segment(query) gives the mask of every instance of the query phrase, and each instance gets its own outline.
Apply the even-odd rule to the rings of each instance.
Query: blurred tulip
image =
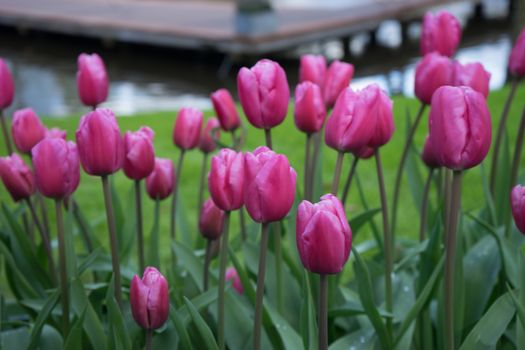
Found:
[[[354,72],[354,66],[348,63],[335,60],[330,65],[327,72],[323,90],[324,96],[324,100],[327,108],[332,108],[336,102],[340,93],[346,88],[348,87],[353,76]]]
[[[240,152],[236,152],[230,149],[221,149],[220,153],[212,157],[210,171],[208,175],[208,186],[210,194],[216,206],[225,211],[230,211],[238,209],[242,207],[244,203],[244,155]]]
[[[426,166],[430,168],[438,168],[442,166],[439,163],[435,153],[433,149],[433,146],[428,135],[427,135],[421,157]]]
[[[278,154],[265,147],[259,147],[252,153],[248,152],[245,156],[245,188],[244,197],[246,209],[254,221],[262,223],[266,223],[281,220],[288,214],[294,202],[296,189],[296,172],[291,166],[286,156]]]
[[[461,26],[457,18],[447,11],[441,11],[434,15],[430,11],[424,16],[423,21],[420,42],[420,46],[421,54],[424,55],[431,52],[436,52],[449,57],[453,56],[460,42],[462,33],[461,30]]]
[[[264,129],[270,129],[282,123],[285,118],[287,113],[290,94],[287,78],[284,70],[278,63],[267,59],[259,60],[251,69],[244,67],[239,71],[237,78],[238,95],[245,114],[248,120],[254,127]]]
[[[47,138],[60,138],[64,140],[68,139],[67,138],[67,131],[54,127],[56,128],[46,129],[45,136]]]
[[[352,243],[352,233],[341,202],[333,194],[327,194],[322,197],[319,203],[313,204],[307,201],[302,201],[298,208],[296,223],[296,241],[299,255],[303,264],[306,269],[314,273],[323,274],[335,274],[341,272],[349,256]]]
[[[297,86],[295,92],[295,107],[294,111],[295,123],[298,129],[308,134],[311,134],[317,132],[322,128],[324,120],[326,116],[326,109],[319,86],[309,81],[305,81]]]
[[[79,97],[84,105],[95,108],[107,99],[109,87],[109,82],[104,62],[98,54],[94,53],[90,55],[89,54],[81,53],[78,58],[77,85]]]
[[[168,283],[162,274],[155,267],[147,267],[141,280],[136,274],[131,281],[130,290],[130,304],[133,317],[137,324],[141,327],[148,330],[161,328],[166,321],[169,315],[169,304]]]
[[[134,180],[140,180],[146,178],[153,171],[155,164],[155,157],[153,143],[154,132],[148,127],[142,127],[136,132],[127,131],[124,138],[124,153],[125,155],[123,165],[124,172],[127,177]]]
[[[432,52],[425,55],[419,63],[417,64],[415,72],[415,94],[422,103],[430,104],[433,94],[437,88],[446,85],[454,85],[454,66],[450,58],[443,56],[436,52]]]
[[[146,188],[147,192],[151,199],[155,200],[157,199],[162,200],[170,196],[173,190],[174,175],[174,168],[172,160],[168,159],[159,158],[155,158],[154,169],[146,179]]]
[[[468,87],[457,87],[445,86],[438,89],[434,94],[432,100],[429,120],[430,140],[438,163],[450,169],[457,170],[464,170],[475,166],[482,162],[489,150],[492,136],[490,115],[486,100],[482,94]]]
[[[37,115],[31,108],[24,108],[16,111],[13,116],[12,127],[12,134],[14,143],[20,152],[28,154],[30,153],[32,148],[46,136],[46,129]]]
[[[525,29],[522,30],[513,47],[509,59],[509,69],[512,74],[516,76],[521,77],[525,76]]]
[[[216,148],[216,143],[214,139],[219,139],[220,135],[220,124],[218,118],[209,118],[202,132],[200,139],[199,145],[199,149],[204,153],[208,153],[213,152]]]
[[[12,76],[8,66],[4,60],[0,57],[0,110],[5,109],[11,105],[14,97],[14,84]]]
[[[241,281],[236,269],[233,267],[231,267],[226,270],[226,281],[228,281],[232,280],[232,285],[235,290],[238,294],[242,295],[244,291]]]
[[[82,117],[79,127],[76,132],[76,138],[80,161],[85,172],[91,175],[98,176],[105,176],[116,172],[121,168],[124,158],[124,144],[117,121],[114,114],[110,109],[103,108],[99,108]]]
[[[211,198],[208,198],[204,203],[201,210],[199,220],[199,228],[200,232],[206,239],[211,240],[215,240],[219,238],[221,234],[223,229],[224,219],[224,211],[217,207]]]
[[[520,232],[525,234],[525,187],[521,185],[517,185],[512,189],[510,198],[511,202],[512,213],[514,218],[515,223]]]
[[[371,148],[377,148],[382,146],[390,140],[394,132],[393,103],[386,93],[375,84],[371,84],[359,92],[360,100],[362,100],[364,105],[358,105],[355,107],[359,109],[363,108],[363,113],[366,113],[369,126],[372,132],[371,138],[366,145]],[[359,113],[357,109],[355,113]]]
[[[212,103],[218,118],[221,126],[223,130],[228,131],[232,131],[236,129],[240,126],[240,119],[236,107],[235,103],[229,91],[223,88],[218,90],[211,94]]]
[[[185,107],[179,110],[175,124],[173,134],[173,141],[176,146],[183,150],[189,150],[198,146],[201,133],[203,117],[203,113],[195,108]]]
[[[374,148],[373,148],[366,146],[362,148],[353,153],[355,157],[362,159],[367,159],[371,158],[374,154]]]
[[[464,65],[458,62],[454,62],[455,74],[455,81],[453,85],[458,86],[467,86],[483,94],[486,98],[489,93],[489,85],[491,74],[485,70],[482,64],[477,62]]]
[[[35,192],[35,183],[33,174],[31,170],[17,154],[14,153],[10,156],[0,158],[0,176],[6,188],[15,202],[28,198]]]
[[[316,55],[308,54],[300,56],[299,82],[301,83],[309,81],[317,85],[322,91],[324,87],[325,79],[326,77],[327,65],[325,57],[321,55]]]

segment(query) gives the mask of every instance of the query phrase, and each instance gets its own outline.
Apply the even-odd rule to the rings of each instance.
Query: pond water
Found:
[[[111,81],[110,94],[106,106],[113,109],[117,115],[128,115],[139,112],[173,110],[185,105],[204,109],[211,108],[208,95],[222,86],[235,93],[235,78],[240,65],[234,65],[227,74],[219,75],[222,59],[221,55],[199,52],[182,51],[123,44],[104,44],[99,41],[36,33],[19,33],[10,28],[0,27],[0,56],[6,59],[12,70],[16,86],[16,97],[14,105],[6,112],[7,116],[19,108],[31,106],[41,115],[59,117],[84,113],[86,109],[79,102],[76,90],[76,59],[80,52],[98,52],[105,60]],[[400,24],[393,21],[385,21],[377,31],[377,45],[369,46],[369,33],[356,34],[349,44],[351,57],[346,59],[356,66],[356,75],[352,82],[352,87],[361,88],[371,82],[376,82],[392,94],[413,95],[414,66],[419,58],[418,48],[419,24],[412,25],[409,29],[409,41],[402,43]],[[485,9],[491,20],[469,21],[474,12],[472,6],[464,4],[450,8],[460,19],[464,25],[464,36],[456,57],[462,63],[480,61],[492,75],[490,85],[492,89],[500,88],[507,79],[507,60],[512,44],[510,33],[512,27],[500,18],[506,17],[506,0],[491,0]],[[285,67],[292,88],[297,82],[298,60],[299,55],[306,52],[322,53],[329,59],[342,58],[344,50],[343,44],[339,40],[306,46],[274,57]],[[298,5],[314,6],[314,2],[306,0],[286,0],[290,6]],[[343,6],[340,0],[326,2],[326,6]],[[256,57],[241,63],[248,65],[254,64]]]

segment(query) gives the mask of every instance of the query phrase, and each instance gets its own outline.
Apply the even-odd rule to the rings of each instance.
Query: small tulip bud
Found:
[[[79,97],[83,104],[94,108],[107,99],[109,87],[109,82],[105,66],[103,61],[99,55],[95,53],[90,55],[89,54],[81,53],[78,58],[77,85]]]
[[[231,267],[227,269],[225,273],[225,277],[226,281],[232,281],[232,285],[235,290],[238,294],[242,295],[244,291],[240,278],[235,268]]]
[[[420,41],[421,54],[424,55],[431,52],[437,52],[442,55],[450,57],[453,56],[459,44],[462,35],[461,26],[457,18],[447,11],[442,11],[434,15],[429,12],[424,16]]]
[[[12,76],[10,71],[5,61],[0,58],[0,109],[5,109],[11,105],[14,97],[14,84]]]
[[[30,154],[32,148],[46,136],[46,129],[37,115],[30,107],[16,111],[14,114],[12,124],[12,129],[13,141],[20,152]]]
[[[154,132],[148,127],[142,127],[136,132],[127,131],[124,138],[124,151],[125,155],[123,165],[124,172],[127,177],[134,180],[140,180],[145,178],[153,171],[155,163],[155,157],[153,143]]]
[[[157,199],[162,200],[166,198],[171,195],[173,190],[174,176],[174,168],[172,160],[169,159],[155,158],[154,170],[146,179],[146,189],[148,194],[151,199],[155,200]]]
[[[222,233],[223,229],[224,219],[224,211],[217,207],[211,198],[205,201],[201,210],[199,220],[199,228],[200,232],[206,239],[211,240],[215,240],[219,238]]]
[[[31,170],[17,154],[14,153],[10,156],[0,158],[0,176],[6,188],[15,202],[28,198],[34,193],[36,188],[33,174]]]
[[[244,205],[244,155],[240,152],[236,152],[230,149],[221,149],[220,153],[212,157],[210,171],[208,175],[208,188],[211,196],[217,207],[224,211],[230,211],[238,209]]]
[[[202,126],[203,114],[202,112],[194,108],[188,108],[186,107],[181,109],[178,113],[173,133],[173,141],[176,146],[183,150],[189,150],[198,146],[200,138]]]
[[[131,281],[130,292],[130,304],[133,317],[139,326],[145,329],[156,329],[162,327],[169,315],[169,303],[168,284],[165,278],[158,270],[153,267],[147,267],[141,280],[136,274]]]
[[[232,131],[236,129],[240,126],[240,119],[236,108],[235,103],[229,91],[225,89],[220,89],[216,91],[211,95],[212,103],[218,118],[221,126],[223,130],[228,131]]]

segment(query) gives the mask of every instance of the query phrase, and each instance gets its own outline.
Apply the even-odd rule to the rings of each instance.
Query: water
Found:
[[[6,59],[12,70],[16,86],[16,98],[14,104],[6,113],[10,116],[15,109],[31,106],[40,115],[59,117],[84,113],[87,109],[79,103],[76,87],[76,58],[80,52],[98,52],[105,60],[111,82],[109,98],[105,106],[113,109],[117,115],[128,115],[141,112],[174,110],[184,106],[192,106],[203,109],[211,108],[208,95],[222,86],[235,93],[235,77],[240,66],[234,66],[226,76],[221,78],[218,73],[222,62],[221,55],[207,53],[171,50],[121,44],[108,46],[100,41],[34,33],[22,35],[11,29],[0,26],[0,56]],[[392,94],[413,95],[414,68],[419,58],[418,48],[419,24],[412,25],[409,30],[409,41],[402,44],[400,24],[394,21],[385,21],[377,31],[377,46],[370,47],[368,32],[354,36],[349,45],[352,56],[349,60],[356,66],[356,75],[351,85],[358,89],[372,82],[377,83]],[[512,44],[509,34],[511,27],[502,21],[467,24],[474,11],[470,4],[460,4],[448,9],[455,13],[466,27],[460,48],[455,58],[462,62],[480,61],[492,75],[490,85],[491,89],[500,88],[507,79],[507,61]],[[310,45],[274,57],[285,67],[292,88],[297,83],[298,57],[301,53],[311,52],[323,54],[329,59],[342,58],[344,51],[343,43],[334,41]],[[488,17],[499,18],[506,15],[506,0],[490,0],[486,8]],[[286,0],[278,6],[317,6],[318,2],[307,0]],[[331,7],[347,6],[355,1],[332,0],[322,4]],[[253,59],[242,63],[248,65],[255,63]]]

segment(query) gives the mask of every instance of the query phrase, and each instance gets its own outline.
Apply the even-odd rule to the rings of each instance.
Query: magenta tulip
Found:
[[[512,50],[509,59],[509,68],[510,72],[516,76],[521,77],[525,76],[525,29],[523,29],[520,34],[516,41]]]
[[[338,198],[331,194],[327,194],[322,197],[319,203],[313,204],[308,201],[302,201],[298,208],[296,223],[296,241],[299,255],[304,266],[309,271],[320,274],[336,274],[342,271],[344,265],[348,259],[352,243],[352,233],[345,214],[342,204]]]
[[[447,11],[442,11],[434,15],[429,12],[424,16],[420,41],[420,48],[422,56],[428,54],[426,53],[436,52],[449,57],[453,56],[459,44],[461,37],[461,26],[457,18]]]
[[[374,148],[373,148],[366,146],[354,152],[353,153],[355,157],[362,159],[367,159],[371,158],[374,154]]]
[[[169,304],[168,283],[162,274],[155,267],[147,267],[141,280],[136,274],[131,281],[130,292],[130,304],[133,317],[138,325],[143,328],[148,330],[160,328],[166,321],[169,315]]]
[[[46,129],[45,136],[47,138],[60,138],[64,140],[68,139],[67,138],[67,131],[54,127],[56,128]]]
[[[12,130],[13,141],[20,152],[28,154],[30,153],[32,148],[46,136],[46,129],[37,115],[30,107],[16,111],[13,115]]]
[[[433,146],[430,140],[429,136],[427,136],[425,140],[425,142],[421,157],[426,166],[430,168],[438,168],[441,166],[439,163],[433,148]]]
[[[213,152],[216,148],[216,141],[213,139],[219,139],[220,135],[220,124],[218,118],[209,118],[202,132],[199,143],[199,149],[204,153],[208,153]]]
[[[173,132],[173,140],[175,145],[183,150],[189,150],[198,146],[201,133],[203,117],[203,113],[197,109],[185,107],[181,109],[178,113]]]
[[[222,233],[223,229],[224,219],[225,214],[224,211],[217,207],[214,202],[210,197],[204,203],[201,210],[199,220],[199,230],[203,237],[209,240],[215,240],[219,238]]]
[[[337,98],[344,89],[348,87],[353,76],[354,72],[354,66],[348,63],[335,60],[330,65],[327,72],[323,90],[324,96],[324,100],[327,108],[332,108],[336,102]]]
[[[93,107],[93,108],[107,100],[109,86],[109,82],[104,63],[100,56],[96,53],[89,55],[90,54],[81,53],[78,58],[77,85],[79,97],[84,105]]]
[[[173,190],[174,176],[174,168],[172,160],[169,159],[155,158],[154,169],[152,173],[146,178],[146,188],[147,192],[151,199],[155,200],[156,199],[162,200],[170,196]]]
[[[148,127],[142,127],[136,132],[127,131],[124,138],[124,156],[123,168],[125,175],[132,180],[140,180],[145,178],[153,171],[155,164],[155,157],[153,143],[154,132]]]
[[[14,96],[14,84],[12,76],[8,66],[4,60],[0,57],[0,110],[9,107],[12,103]]]
[[[360,99],[363,103],[356,106],[356,113],[365,113],[372,133],[371,137],[367,144],[368,147],[373,148],[377,148],[382,146],[390,140],[394,132],[393,103],[386,93],[375,84],[371,84],[364,89],[359,93]],[[359,110],[363,108],[363,112]]]
[[[210,171],[208,175],[208,186],[210,194],[216,206],[225,211],[230,211],[238,209],[242,207],[244,203],[244,155],[240,152],[236,152],[230,149],[222,149],[218,154],[212,157]]]
[[[309,81],[317,85],[323,91],[326,76],[327,66],[326,59],[321,55],[316,55],[308,54],[306,55],[302,55],[300,59],[299,78],[299,82],[301,83]]]
[[[322,96],[321,89],[315,84],[309,81],[305,81],[297,86],[295,92],[295,99],[294,120],[298,129],[308,134],[311,134],[317,132],[322,128],[324,120],[326,116],[326,108]]]
[[[240,126],[240,119],[236,107],[235,103],[229,91],[223,88],[218,90],[214,92],[211,96],[212,103],[218,118],[221,126],[223,130],[228,131],[232,131],[236,129]]]
[[[238,294],[242,295],[244,291],[241,281],[236,269],[232,267],[231,267],[226,270],[226,272],[225,276],[226,281],[232,281],[232,285],[235,290]]]
[[[248,152],[245,156],[245,190],[244,197],[246,209],[254,221],[262,223],[266,223],[281,220],[287,215],[293,205],[296,189],[296,172],[291,166],[286,156],[278,154],[266,147],[259,147],[252,153]]]
[[[415,94],[422,103],[430,104],[434,92],[441,86],[454,84],[454,66],[450,58],[443,56],[436,52],[431,52],[433,53],[426,54],[421,61],[417,64],[415,72]]]
[[[34,193],[36,188],[33,174],[31,170],[17,154],[15,152],[10,156],[0,158],[0,176],[6,188],[15,202],[28,198]]]
[[[489,93],[489,83],[491,74],[485,70],[482,64],[477,62],[464,65],[456,61],[454,65],[455,69],[455,81],[453,85],[458,86],[468,86],[475,90],[483,94],[486,98]]]
[[[454,170],[461,170],[473,167],[481,163],[487,154],[490,147],[492,134],[491,127],[490,113],[488,109],[486,100],[482,94],[468,87],[457,87],[445,86],[440,88],[435,92],[432,100],[429,121],[429,138],[439,164]]]
[[[512,213],[514,218],[515,223],[520,232],[525,234],[525,187],[521,185],[517,185],[512,189],[510,198],[511,202]]]
[[[254,127],[264,129],[270,129],[282,123],[287,113],[290,95],[288,83],[285,72],[281,66],[276,62],[266,59],[257,62],[256,65],[249,69],[244,66],[239,72],[237,78],[238,93],[241,104],[245,114],[248,120]]]

